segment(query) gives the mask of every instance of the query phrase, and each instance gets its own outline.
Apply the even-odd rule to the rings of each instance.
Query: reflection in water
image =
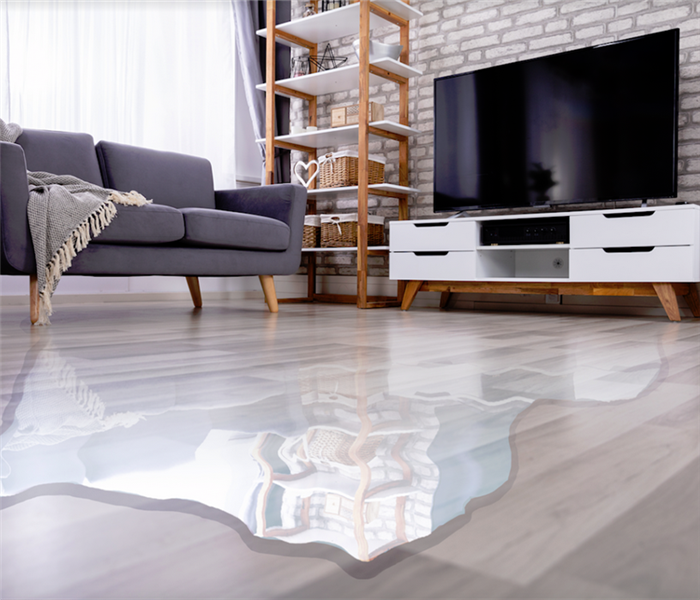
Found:
[[[481,371],[469,367],[469,357],[384,369],[364,367],[364,361],[345,360],[323,365],[288,364],[273,377],[248,370],[223,379],[212,373],[164,378],[133,377],[127,382],[110,369],[110,360],[70,358],[50,348],[32,352],[15,387],[15,398],[3,418],[7,427],[1,438],[2,496],[12,496],[41,484],[66,483],[159,499],[186,499],[227,512],[244,522],[254,535],[294,543],[322,542],[336,546],[364,562],[396,546],[428,535],[463,513],[469,500],[497,491],[513,476],[510,433],[514,419],[537,399],[608,401],[634,398],[648,388],[657,376],[662,362],[654,345],[626,354],[615,348],[579,363],[573,350],[539,367],[537,362],[504,368],[504,353],[492,356],[485,349],[475,362]]]

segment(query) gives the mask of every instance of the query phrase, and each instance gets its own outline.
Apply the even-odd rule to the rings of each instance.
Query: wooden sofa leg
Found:
[[[199,281],[197,277],[186,277],[186,279],[193,303],[196,308],[202,308],[202,299]]]
[[[274,283],[273,276],[267,275],[260,275],[259,277],[262,287],[266,303],[268,304],[269,311],[272,313],[278,313],[278,305]]]
[[[36,324],[39,319],[39,300],[38,279],[36,274],[32,274],[30,277],[30,320],[32,324]]]

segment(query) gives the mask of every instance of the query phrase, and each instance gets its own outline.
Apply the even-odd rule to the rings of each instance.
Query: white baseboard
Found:
[[[134,302],[157,302],[180,301],[192,301],[189,292],[163,293],[95,293],[55,295],[52,299],[52,305]],[[264,297],[261,291],[233,291],[231,292],[202,292],[204,305],[209,300],[224,300],[228,301],[243,300],[258,300],[263,301]],[[0,296],[0,306],[11,306],[24,305],[29,306],[29,299],[28,295]]]

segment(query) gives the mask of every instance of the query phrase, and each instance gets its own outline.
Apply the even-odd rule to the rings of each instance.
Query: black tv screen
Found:
[[[434,211],[439,212],[489,208],[549,206],[563,204],[676,197],[677,191],[677,146],[679,30],[675,29],[600,46],[586,48],[436,79],[434,83]]]

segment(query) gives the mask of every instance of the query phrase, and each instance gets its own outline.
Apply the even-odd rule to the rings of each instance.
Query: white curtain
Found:
[[[23,127],[88,132],[95,138],[206,157],[212,162],[217,189],[235,188],[235,47],[231,0],[0,0],[0,116]]]

